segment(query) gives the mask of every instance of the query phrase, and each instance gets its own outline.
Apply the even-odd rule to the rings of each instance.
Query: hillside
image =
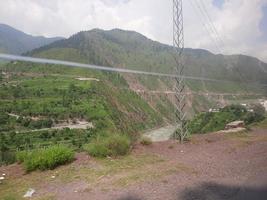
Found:
[[[174,124],[174,95],[160,92],[172,90],[173,83],[172,79],[140,75],[119,74],[57,65],[20,62],[11,62],[6,64],[0,64],[0,117],[1,147],[7,154],[7,162],[14,162],[14,149],[24,149],[44,147],[54,144],[65,144],[78,149],[93,138],[116,133],[128,134],[133,141],[137,139],[140,132],[158,127]],[[135,32],[124,31],[120,30],[104,31],[96,29],[88,32],[81,32],[67,39],[60,40],[30,52],[26,54],[32,56],[65,60],[124,68],[171,73],[174,65],[172,55],[172,47],[153,41]],[[208,77],[218,79],[239,80],[238,72],[243,73],[247,80],[262,83],[266,83],[266,64],[261,62],[254,58],[243,56],[228,56],[216,55],[204,50],[185,49],[186,57],[187,75]],[[255,85],[249,85],[245,88],[237,82],[208,82],[187,80],[188,104],[189,117],[197,112],[220,106],[232,102],[247,100],[253,101],[263,97],[263,91]],[[253,94],[245,94],[247,90]]]
[[[106,31],[95,29],[90,31],[80,32],[67,39],[58,41],[30,52],[29,55],[39,57],[60,59],[106,66],[125,68],[139,70],[167,73],[173,73],[175,64],[173,57],[173,47],[151,40],[136,32],[117,29]],[[185,66],[186,64],[185,75],[192,76],[203,77],[221,80],[236,81],[234,82],[210,82],[187,80],[188,92],[198,93],[193,95],[189,96],[189,109],[191,113],[201,110],[207,110],[211,107],[215,107],[219,105],[224,105],[229,100],[239,100],[243,98],[258,98],[257,94],[266,94],[266,88],[253,84],[247,84],[251,82],[255,83],[267,83],[267,64],[262,62],[255,58],[247,56],[241,55],[223,56],[225,55],[215,55],[205,50],[197,49],[185,49]],[[172,90],[173,83],[170,79],[154,77],[130,75],[122,75],[127,82],[132,90],[137,91],[141,90],[143,91],[152,90],[157,91]],[[154,95],[152,100],[150,94],[141,94],[142,98],[146,100],[153,108],[157,107],[155,99],[160,100],[160,95]],[[202,95],[208,92],[216,93],[215,95],[207,96]],[[238,94],[236,96],[231,95],[219,96],[216,94]],[[238,96],[245,93],[253,93],[252,95],[246,96]],[[174,96],[168,95],[168,99],[172,101]]]
[[[15,54],[20,54],[25,53],[39,47],[49,44],[58,40],[63,39],[60,37],[48,38],[41,36],[33,36],[25,33],[14,28],[4,24],[0,24],[0,52]]]
[[[95,29],[91,31],[81,32],[72,36],[68,39],[62,40],[33,51],[32,55],[51,58],[52,57],[77,61],[78,60],[88,63],[133,69],[138,70],[151,71],[169,73],[173,72],[174,61],[172,55],[173,47],[153,41],[136,32],[115,29],[110,31],[104,31],[99,29]],[[185,49],[185,59],[186,69],[185,74],[189,76],[207,77],[215,79],[222,79],[240,81],[240,73],[248,81],[254,81],[263,83],[267,83],[267,64],[255,58],[242,55],[233,55],[229,56],[219,55],[215,55],[205,50],[197,49]],[[69,50],[65,52],[67,48]]]

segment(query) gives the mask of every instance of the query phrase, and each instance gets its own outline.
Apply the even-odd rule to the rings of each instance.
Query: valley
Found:
[[[75,199],[79,200],[91,198],[98,200],[137,199],[167,199],[171,200],[179,199],[183,200],[194,199],[200,196],[204,198],[210,197],[221,200],[229,199],[238,200],[251,199],[264,200],[266,180],[266,158],[267,148],[266,128],[266,123],[248,132],[229,134],[219,133],[215,133],[203,135],[194,135],[190,142],[179,146],[175,141],[171,140],[163,142],[156,142],[149,146],[144,146],[139,144],[135,145],[131,154],[123,157],[115,158],[96,159],[83,153],[76,154],[75,161],[71,164],[53,170],[42,172],[37,171],[29,174],[25,174],[21,166],[16,164],[5,167],[0,167],[0,173],[6,173],[6,182],[1,185],[0,196],[9,199],[24,199],[23,196],[29,187],[35,190],[32,199],[40,200],[47,199],[51,200],[58,199]]]
[[[265,176],[266,161],[266,123],[264,107],[266,103],[267,64],[255,58],[243,55],[227,55],[216,54],[200,49],[185,49],[184,57],[186,66],[185,75],[191,78],[185,80],[187,123],[189,134],[184,143],[180,144],[172,138],[177,129],[174,86],[174,78],[140,74],[121,73],[89,69],[59,64],[49,64],[20,61],[8,61],[0,63],[0,174],[5,174],[0,185],[0,198],[7,200],[20,200],[30,188],[35,191],[31,199],[41,200],[70,199],[122,200],[127,199],[170,199],[193,200],[197,196],[214,199],[241,199],[245,192],[251,195],[264,193],[261,188],[266,183],[260,183],[259,187],[254,182]],[[99,29],[79,32],[66,39],[58,38],[48,43],[25,50],[23,55],[28,57],[52,59],[125,69],[159,73],[174,74],[175,63],[172,55],[174,51],[173,47],[152,40],[136,32],[117,29],[106,31]],[[224,131],[226,124],[238,120],[244,120],[246,131],[230,132]],[[252,185],[246,184],[249,179]],[[194,77],[201,77],[196,81]]]

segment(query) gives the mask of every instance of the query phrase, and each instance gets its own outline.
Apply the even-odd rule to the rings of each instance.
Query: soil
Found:
[[[249,134],[239,133],[216,133],[194,136],[191,141],[184,144],[180,144],[172,140],[161,142],[156,142],[149,146],[144,146],[137,144],[133,149],[132,155],[137,156],[145,154],[157,156],[163,159],[162,164],[154,163],[145,168],[140,165],[139,176],[144,176],[144,180],[118,186],[113,185],[113,180],[123,177],[127,172],[119,174],[111,174],[107,176],[101,176],[93,187],[89,187],[90,183],[83,180],[77,179],[73,181],[64,183],[58,182],[45,183],[41,188],[37,188],[36,198],[48,195],[52,195],[54,199],[65,200],[84,200],[88,199],[101,200],[171,200],[239,200],[244,199],[263,200],[267,200],[267,130],[262,128],[258,128],[252,130]],[[76,156],[76,161],[71,165],[77,168],[83,166],[94,168],[100,167],[94,159],[89,157],[85,154],[81,153]],[[156,178],[146,177],[151,171],[161,175]],[[169,169],[168,173],[160,173],[167,169]],[[176,166],[175,171],[171,166]],[[0,172],[4,171],[0,167]]]

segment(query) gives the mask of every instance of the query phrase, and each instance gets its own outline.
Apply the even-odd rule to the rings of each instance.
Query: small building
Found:
[[[226,130],[238,128],[245,128],[245,124],[244,121],[233,121],[235,122],[228,123],[225,128]]]
[[[216,109],[213,108],[209,109],[209,112],[212,113],[216,113],[220,112],[220,109]]]

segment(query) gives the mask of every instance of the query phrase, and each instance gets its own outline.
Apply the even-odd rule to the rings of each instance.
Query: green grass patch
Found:
[[[140,141],[141,144],[145,146],[151,145],[152,144],[152,140],[150,138],[143,136]]]
[[[88,144],[84,145],[84,150],[90,155],[96,157],[102,157],[112,156],[116,157],[117,156],[121,156],[125,155],[129,152],[131,143],[129,137],[125,135],[115,134],[114,135],[104,136],[99,136],[94,139]]]
[[[46,148],[33,150],[31,151],[21,151],[17,153],[17,161],[23,163],[24,166],[27,172],[33,171],[38,169],[41,170],[46,170],[53,169],[60,165],[66,164],[74,159],[74,152],[70,149],[62,145],[56,145],[58,146],[53,146]]]

